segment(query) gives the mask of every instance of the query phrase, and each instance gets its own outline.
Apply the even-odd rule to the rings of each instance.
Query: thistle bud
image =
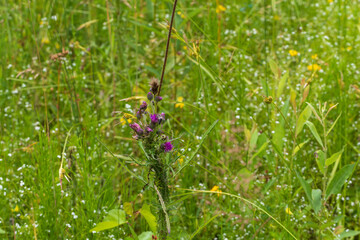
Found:
[[[153,95],[150,91],[147,95],[148,100],[151,101],[153,99]]]
[[[156,96],[155,99],[156,102],[160,102],[163,98],[160,96]]]
[[[145,111],[147,108],[147,104],[144,100],[143,102],[140,106],[140,111]]]

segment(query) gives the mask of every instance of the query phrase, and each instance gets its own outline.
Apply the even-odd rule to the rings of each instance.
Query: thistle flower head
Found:
[[[164,152],[170,152],[173,148],[173,144],[172,146],[171,142],[166,142],[161,146],[163,146]]]
[[[150,118],[152,123],[158,123],[159,119],[157,115],[158,114],[150,114]]]
[[[142,135],[143,134],[143,130],[141,128],[139,124],[135,123],[131,124],[128,125],[139,135]]]

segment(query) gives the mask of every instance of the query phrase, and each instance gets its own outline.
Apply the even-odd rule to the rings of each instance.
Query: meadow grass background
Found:
[[[252,205],[231,196],[187,192],[182,189],[206,190],[217,189],[249,200],[268,212],[298,239],[316,239],[357,238],[360,230],[359,173],[358,165],[360,150],[359,119],[360,107],[359,58],[360,2],[351,0],[281,1],[233,1],[179,0],[162,93],[161,111],[165,112],[168,119],[167,125],[174,137],[181,137],[174,147],[185,161],[200,142],[202,135],[215,120],[220,121],[208,136],[191,164],[170,183],[172,198],[171,215],[172,239],[255,239],[293,239],[286,231],[266,214]],[[129,97],[146,95],[150,78],[160,76],[172,3],[166,0],[78,1],[24,1],[2,0],[0,7],[0,239],[124,239],[133,235],[128,225],[138,234],[150,228],[138,211],[144,203],[153,205],[157,198],[149,191],[142,191],[144,185],[126,171],[124,163],[136,174],[146,178],[147,170],[128,161],[127,155],[142,156],[121,113],[133,113],[139,105],[139,100],[120,101]],[[88,232],[112,209],[123,207],[124,203],[131,203],[134,217],[128,216],[128,224],[99,233]],[[336,105],[327,116],[325,132],[314,113],[309,117],[320,136],[323,148],[308,125],[299,128],[299,117],[307,106],[307,102],[316,108],[327,101],[326,109]],[[339,193],[331,195],[325,202],[324,187],[336,163],[336,171],[349,164],[355,164],[354,169]],[[320,171],[317,162],[318,150],[323,150],[328,158],[343,149],[341,157],[329,167],[327,177]],[[304,179],[311,188],[322,190],[321,210],[315,212],[300,179]],[[69,181],[63,178],[63,192],[60,185],[59,172],[62,156]],[[53,62],[51,55],[69,50],[68,56]],[[323,135],[338,118],[329,136]],[[173,168],[178,168],[184,162],[180,161]],[[111,157],[110,151],[120,158]]]

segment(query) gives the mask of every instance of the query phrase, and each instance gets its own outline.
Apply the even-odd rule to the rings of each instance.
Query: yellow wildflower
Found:
[[[214,192],[218,192],[217,196],[218,195],[219,197],[222,191],[218,189],[220,188],[219,187],[215,185],[210,191]]]
[[[310,57],[314,60],[316,60],[318,58],[318,54],[315,54]]]
[[[181,13],[183,12],[179,11],[176,13],[183,19],[185,19],[185,15]]]
[[[184,101],[183,97],[178,97],[177,99],[177,103],[175,104],[175,108],[183,108],[184,106],[183,100]]]
[[[310,65],[306,68],[310,71],[316,71],[321,70],[321,67],[317,64],[313,64],[311,65]]]
[[[350,46],[346,48],[348,50],[346,51],[351,51],[352,49],[352,47]]]
[[[17,204],[15,208],[10,211],[14,212],[19,212],[20,210],[18,205]]]
[[[286,211],[287,214],[292,215],[293,215],[293,214],[288,206],[285,211]]]
[[[132,121],[131,118],[129,119],[122,117],[120,120],[120,122],[123,126],[127,123],[129,123],[129,125]]]
[[[180,164],[181,166],[184,160],[184,157],[179,158],[178,160]]]
[[[274,15],[273,18],[275,21],[279,21],[280,20],[280,16],[276,15]]]
[[[42,37],[41,43],[45,44],[49,44],[50,42],[49,38],[46,36],[43,38]]]
[[[218,14],[225,11],[226,9],[223,5],[219,4],[217,4],[216,9],[216,13]]]
[[[328,0],[328,3],[333,3],[333,0]]]
[[[290,57],[291,56],[296,56],[300,53],[298,51],[294,50],[289,50]]]

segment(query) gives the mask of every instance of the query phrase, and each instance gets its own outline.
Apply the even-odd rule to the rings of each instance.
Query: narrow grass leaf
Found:
[[[326,135],[330,135],[329,134],[332,130],[341,116],[341,112],[340,114],[331,126],[327,132]]]
[[[306,102],[309,107],[310,107],[312,111],[315,115],[318,120],[322,123],[322,121],[314,107],[310,104],[310,103]]]
[[[306,143],[310,140],[308,139],[302,143],[298,144],[294,149],[292,153],[292,156],[294,156]]]
[[[218,215],[220,214],[216,215],[211,218],[206,222],[202,225],[191,235],[190,240],[192,239],[204,228],[217,217],[220,216]]]
[[[239,196],[225,192],[221,192],[220,194],[228,196],[242,200],[242,201],[251,205],[259,210],[265,214],[273,220],[291,236],[292,238],[297,239],[295,235],[289,230],[280,222],[274,217],[264,209],[251,201],[247,199],[240,196]],[[218,194],[220,193],[218,192],[202,190],[184,189],[179,189],[182,190],[189,191],[195,193],[205,193],[214,194]]]
[[[320,145],[323,147],[323,143],[320,137],[320,136],[317,131],[315,125],[311,122],[310,121],[306,121],[305,123],[309,128],[311,132]]]

